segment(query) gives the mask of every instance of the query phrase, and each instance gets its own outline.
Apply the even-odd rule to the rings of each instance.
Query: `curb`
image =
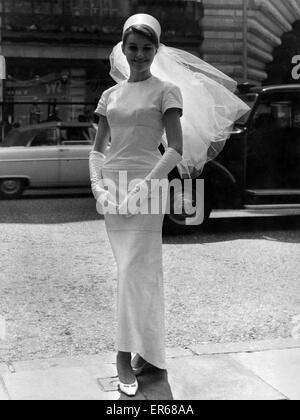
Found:
[[[184,348],[167,348],[168,371],[150,372],[140,378],[140,391],[136,399],[151,400],[250,400],[296,400],[300,397],[298,385],[300,378],[299,362],[300,358],[300,340],[285,339],[238,343],[197,344]],[[22,361],[9,361],[0,363],[0,400],[60,399],[65,400],[117,400],[120,396],[117,389],[116,362],[116,352],[102,353],[103,354]]]
[[[275,350],[283,350],[300,348],[300,340],[288,339],[277,339],[273,340],[269,340],[248,342],[232,343],[202,344],[197,344],[185,347],[169,348],[166,349],[167,359],[171,359],[204,355],[213,355],[245,353],[254,353]],[[115,352],[105,352],[95,355],[71,356],[19,361],[2,361],[0,365],[0,375],[6,373],[15,373],[19,371],[40,370],[55,368],[72,368],[84,365],[98,366],[115,364]]]

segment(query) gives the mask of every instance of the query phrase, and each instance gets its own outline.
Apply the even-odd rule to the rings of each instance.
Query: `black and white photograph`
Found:
[[[0,0],[0,401],[100,401],[99,413],[106,417],[201,416],[198,401],[294,401],[300,399],[300,0]]]

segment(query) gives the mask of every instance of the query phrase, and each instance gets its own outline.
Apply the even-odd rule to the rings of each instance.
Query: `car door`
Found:
[[[59,149],[58,141],[59,139],[58,129],[56,128],[43,129],[31,139],[27,146],[23,148],[22,159],[23,172],[30,180],[31,186],[36,187],[51,187],[58,186],[59,182],[58,148]]]
[[[89,166],[88,163],[89,156],[94,140],[95,131],[94,131],[92,126],[75,126],[73,127],[61,127],[60,132],[59,164],[59,178],[61,186],[90,186]]]
[[[285,180],[285,184],[286,188],[292,189],[296,189],[300,190],[300,88],[298,92],[291,92],[286,95],[286,101],[291,104],[291,126],[289,130],[287,130],[287,135],[285,139],[283,151],[283,176]]]
[[[285,190],[295,188],[299,188],[299,138],[300,116],[299,93],[287,92],[277,92],[273,93],[267,93],[262,96],[256,109],[249,128],[247,141],[246,186],[247,190],[268,191]]]

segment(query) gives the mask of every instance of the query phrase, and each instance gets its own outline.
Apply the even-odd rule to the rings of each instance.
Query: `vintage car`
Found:
[[[243,83],[239,88],[239,96],[251,107],[251,111],[236,123],[230,138],[227,142],[225,148],[215,160],[208,163],[200,176],[205,182],[205,219],[209,217],[212,209],[241,209],[250,208],[261,209],[267,205],[275,207],[289,206],[300,203],[300,84],[281,85],[258,87]],[[186,227],[186,218],[172,213],[165,221],[175,228]],[[172,177],[179,177],[176,170],[172,172]],[[194,201],[194,196],[189,199]]]
[[[18,197],[28,188],[36,188],[70,186],[89,186],[88,156],[95,138],[96,126],[90,123],[76,123],[50,122],[22,128],[15,128],[9,133],[0,149],[0,197],[8,199]]]

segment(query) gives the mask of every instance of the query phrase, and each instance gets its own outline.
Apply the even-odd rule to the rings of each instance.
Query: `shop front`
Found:
[[[113,47],[121,38],[123,25],[127,17],[135,13],[150,13],[159,19],[163,28],[162,42],[172,46],[184,49],[198,55],[202,40],[202,28],[203,6],[200,0],[92,0],[2,0],[1,25],[0,29],[2,54],[7,58],[7,78],[4,84],[3,96],[0,100],[1,143],[10,130],[15,127],[38,124],[47,121],[89,121],[95,118],[93,111],[101,93],[115,83],[109,76],[110,69],[109,56]]]
[[[13,128],[28,126],[52,121],[75,122],[86,122],[95,121],[94,110],[101,94],[112,82],[108,75],[108,68],[109,64],[107,60],[87,61],[58,60],[18,59],[14,58],[7,61],[8,76],[4,86],[3,132],[5,136]]]

